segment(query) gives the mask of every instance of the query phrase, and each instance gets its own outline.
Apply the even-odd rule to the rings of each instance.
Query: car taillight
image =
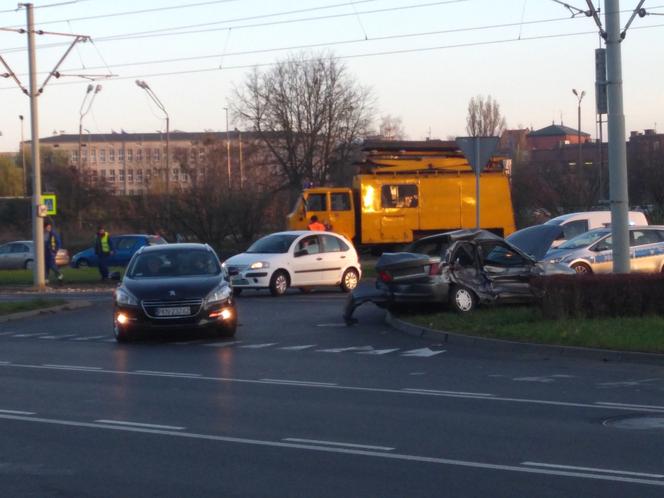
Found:
[[[440,264],[438,263],[432,263],[429,265],[429,270],[428,274],[431,275],[438,275],[440,272]]]
[[[386,283],[392,281],[393,279],[391,275],[388,272],[384,271],[379,271],[379,277],[381,280],[382,281]]]

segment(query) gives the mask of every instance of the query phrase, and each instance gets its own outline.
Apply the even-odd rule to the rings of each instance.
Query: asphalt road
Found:
[[[357,310],[358,325],[348,328],[341,321],[344,296],[334,291],[272,298],[265,294],[245,293],[239,299],[240,328],[234,341],[190,333],[150,337],[121,346],[112,339],[110,297],[98,296],[88,308],[0,324],[0,495],[15,497],[181,497],[185,496],[366,497],[514,497],[664,497],[664,365],[619,363],[494,351],[490,347],[445,345],[400,334],[383,324],[383,312],[369,305]]]

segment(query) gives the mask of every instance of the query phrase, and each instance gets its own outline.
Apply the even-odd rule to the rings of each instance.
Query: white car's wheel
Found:
[[[270,291],[273,296],[280,296],[285,294],[290,284],[287,272],[280,270],[274,273],[271,277],[269,287]]]
[[[350,292],[356,288],[359,282],[359,275],[357,271],[352,268],[348,268],[344,273],[342,278],[341,287],[342,291],[346,292]]]
[[[24,268],[28,270],[30,270],[34,269],[34,261],[32,260],[27,260],[24,265]]]

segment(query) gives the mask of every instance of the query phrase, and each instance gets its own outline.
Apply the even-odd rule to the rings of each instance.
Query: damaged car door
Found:
[[[532,300],[534,296],[530,283],[535,263],[501,241],[487,241],[480,244],[479,249],[483,274],[489,282],[491,292],[496,300],[502,302],[522,302]]]

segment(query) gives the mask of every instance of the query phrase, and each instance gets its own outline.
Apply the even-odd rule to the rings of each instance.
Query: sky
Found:
[[[302,50],[315,54],[324,51],[342,59],[355,82],[371,89],[376,102],[376,126],[383,115],[401,117],[408,139],[443,138],[464,135],[468,101],[475,95],[490,95],[499,103],[509,128],[543,128],[555,121],[577,129],[577,101],[571,89],[587,92],[581,104],[583,131],[597,137],[594,84],[595,74],[594,51],[599,45],[598,30],[592,18],[577,15],[555,0],[205,0],[34,0],[35,26],[48,33],[36,36],[38,79],[40,85],[67,49],[73,34],[90,36],[93,42],[77,43],[60,67],[61,78],[51,78],[39,99],[39,133],[42,138],[58,133],[78,133],[81,107],[89,84],[102,86],[82,124],[89,133],[150,132],[166,129],[163,115],[134,80],[145,80],[169,112],[172,131],[226,130],[225,109],[253,66],[265,71],[272,64]],[[646,0],[643,6],[649,15],[635,19],[622,45],[624,101],[626,131],[664,128],[664,0]],[[30,138],[30,101],[10,78],[0,78],[0,151],[18,151],[21,136],[20,114],[24,116],[25,140]],[[0,55],[24,85],[28,85],[27,35],[0,29]],[[0,28],[25,28],[26,9],[17,9],[17,0],[0,0]],[[620,0],[622,26],[640,0]],[[587,10],[586,0],[565,0],[568,5]],[[593,0],[596,7],[603,9],[604,0]]]

